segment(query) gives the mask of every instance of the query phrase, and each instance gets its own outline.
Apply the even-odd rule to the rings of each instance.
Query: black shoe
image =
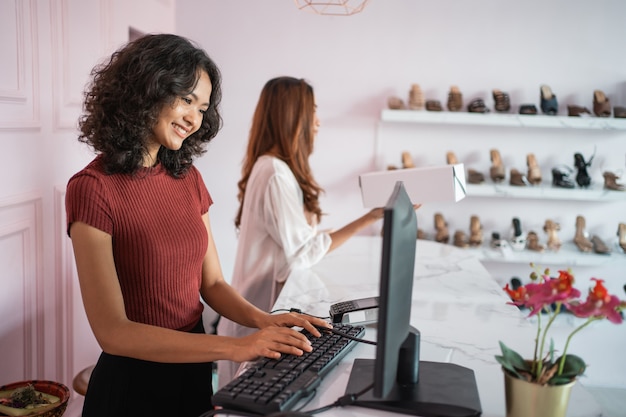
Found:
[[[556,167],[552,169],[552,175],[553,179],[552,184],[557,187],[564,188],[575,188],[575,183],[569,177],[571,170],[569,167]]]

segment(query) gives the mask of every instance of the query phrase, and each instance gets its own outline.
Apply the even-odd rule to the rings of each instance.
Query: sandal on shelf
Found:
[[[503,92],[497,89],[493,89],[492,94],[495,102],[494,109],[498,112],[508,112],[510,109],[510,99],[508,93]]]
[[[483,240],[483,235],[482,228],[479,217],[473,214],[470,219],[470,230],[469,245],[472,247],[477,247],[481,245]]]
[[[618,244],[622,251],[626,253],[626,223],[619,223],[617,232],[618,240]]]
[[[611,117],[611,109],[610,100],[606,96],[601,90],[595,90],[593,97],[593,106],[594,114],[599,117]]]
[[[585,227],[586,222],[584,217],[579,215],[576,219],[576,231],[574,239],[574,242],[578,248],[582,252],[591,252],[593,249],[593,245],[589,239]]]
[[[449,150],[446,154],[446,160],[447,164],[451,165],[455,165],[458,164],[458,161],[454,152],[450,151]]]
[[[529,182],[525,175],[523,175],[520,171],[513,167],[510,171],[510,182],[509,180],[510,185],[515,186],[526,186],[531,184]]]
[[[434,219],[434,223],[436,231],[435,240],[440,243],[449,243],[449,235],[448,226],[446,221],[441,213],[435,213]]]
[[[490,149],[490,157],[492,162],[492,166],[490,168],[490,176],[493,181],[497,183],[502,182],[505,178],[505,170],[499,151],[495,149]]]
[[[467,182],[470,184],[480,184],[484,182],[485,178],[484,174],[480,172],[473,169],[468,169],[468,173]]]
[[[453,245],[457,247],[463,248],[467,248],[469,245],[467,240],[467,236],[465,232],[461,230],[457,230],[454,235],[453,241]]]
[[[576,181],[579,186],[584,188],[588,187],[591,183],[591,178],[588,173],[587,167],[591,166],[592,161],[594,156],[592,156],[587,163],[581,153],[574,153],[574,164],[578,171],[576,177]]]
[[[394,96],[392,96],[388,98],[388,105],[389,109],[395,110],[399,110],[406,109],[404,102],[401,98]]]
[[[518,217],[512,218],[512,223],[513,235],[511,239],[511,245],[513,249],[519,251],[523,250],[526,246],[526,239],[522,231],[521,223]]]
[[[538,112],[537,107],[533,104],[522,104],[519,110],[519,114],[526,115],[536,115]]]
[[[412,84],[411,88],[409,92],[408,108],[411,110],[422,110],[424,107],[424,99],[422,91],[418,84]]]
[[[543,113],[549,115],[556,115],[558,111],[558,104],[557,100],[556,95],[554,95],[550,87],[546,85],[542,85],[540,89],[540,93],[541,107]]]
[[[568,116],[573,117],[583,117],[586,115],[591,115],[591,113],[586,107],[575,105],[569,105],[567,106],[568,110]]]
[[[480,98],[478,98],[473,100],[467,105],[468,112],[473,113],[485,113],[489,112],[489,110],[486,106],[484,100]]]
[[[427,100],[426,103],[426,110],[429,111],[442,111],[443,109],[441,104],[440,101],[436,100]]]
[[[610,190],[620,191],[624,191],[626,187],[622,184],[617,183],[617,181],[620,177],[615,174],[615,173],[607,171],[606,170],[603,174],[604,180],[604,188]]]
[[[560,231],[560,224],[553,221],[554,220],[547,219],[544,224],[543,231],[548,235],[547,246],[550,250],[555,251],[555,252],[559,250],[562,244],[562,243],[558,235],[558,231]]]
[[[607,245],[596,235],[594,235],[591,239],[591,241],[593,245],[593,249],[595,253],[600,254],[610,254],[611,251]]]
[[[461,111],[463,106],[462,94],[457,86],[451,86],[451,88],[448,97],[447,106],[449,111],[456,112]]]
[[[575,188],[575,184],[573,180],[569,176],[573,171],[572,169],[566,166],[559,166],[552,169],[552,184],[557,187],[564,188]]]
[[[542,179],[541,170],[538,164],[535,156],[532,152],[527,155],[527,166],[528,168],[527,179],[530,184],[536,185],[541,183]]]
[[[539,237],[537,233],[533,231],[529,231],[526,238],[526,248],[533,251],[539,252],[543,252],[545,248],[544,245],[540,244],[539,241]]]
[[[407,151],[403,151],[401,155],[402,161],[402,168],[404,169],[411,168],[415,168],[415,165],[412,158],[411,154]]]

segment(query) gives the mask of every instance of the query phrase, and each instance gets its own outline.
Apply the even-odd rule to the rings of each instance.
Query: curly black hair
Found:
[[[84,94],[83,114],[79,120],[79,141],[89,145],[102,156],[107,173],[136,173],[142,165],[143,159],[147,151],[146,140],[151,134],[163,106],[174,104],[176,100],[187,95],[194,90],[202,71],[206,71],[212,84],[209,108],[204,114],[200,129],[185,140],[179,150],[170,150],[161,146],[157,158],[172,177],[182,176],[190,167],[194,157],[205,153],[205,144],[215,137],[222,125],[222,119],[218,110],[221,99],[221,75],[219,69],[205,51],[187,39],[174,34],[150,34],[128,43],[112,54],[109,61],[96,66],[91,72],[92,80]]]

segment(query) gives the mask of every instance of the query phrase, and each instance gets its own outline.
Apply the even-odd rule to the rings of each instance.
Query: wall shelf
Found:
[[[524,115],[508,113],[487,113],[451,112],[445,111],[437,112],[422,110],[399,110],[383,109],[381,113],[381,122],[396,122],[432,124],[462,125],[541,128],[575,129],[610,130],[626,130],[626,118],[577,117],[561,116],[549,116],[540,114],[534,115]]]
[[[515,251],[510,248],[500,249],[494,249],[488,246],[484,246],[477,248],[467,248],[463,250],[471,251],[481,262],[513,263],[529,265],[531,262],[539,265],[566,265],[571,267],[578,266],[599,266],[618,261],[626,262],[626,255],[619,249],[611,246],[612,252],[608,254],[583,253],[576,247],[574,243],[564,242],[558,252],[551,251],[546,249],[542,252],[527,250],[519,251]]]
[[[617,191],[604,189],[603,184],[596,185],[589,188],[579,188],[569,189],[557,187],[548,184],[544,184],[531,186],[512,186],[507,183],[485,183],[481,184],[466,184],[467,197],[492,197],[511,198],[534,199],[556,200],[569,201],[594,201],[598,202],[607,201],[626,201],[626,191]]]

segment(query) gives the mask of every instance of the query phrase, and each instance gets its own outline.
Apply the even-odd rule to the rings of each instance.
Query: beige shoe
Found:
[[[469,246],[476,247],[481,245],[483,241],[483,235],[482,226],[479,217],[473,214],[470,219],[470,229]]]
[[[415,165],[412,159],[412,158],[411,154],[407,151],[403,151],[401,156],[402,160],[402,168],[406,169],[407,168],[415,168]]]
[[[528,168],[527,179],[530,184],[536,185],[542,183],[542,178],[541,171],[538,164],[534,154],[530,152],[527,156],[527,166]]]
[[[557,233],[560,231],[560,225],[552,220],[546,220],[543,228],[544,232],[546,232],[548,236],[547,245],[548,249],[556,252],[561,248],[562,243]]]
[[[450,92],[449,92],[447,104],[448,110],[452,112],[456,112],[461,111],[463,107],[463,103],[462,94],[457,86],[451,86]]]
[[[504,181],[505,177],[505,170],[499,151],[496,149],[490,149],[490,156],[492,165],[490,169],[490,176],[493,181],[497,183]]]
[[[437,212],[434,217],[434,223],[436,231],[435,240],[440,243],[449,243],[449,233],[448,226],[442,214]]]
[[[588,235],[585,229],[586,225],[585,217],[579,215],[576,219],[576,233],[574,238],[574,242],[581,252],[591,252],[593,249],[593,245],[591,241],[587,237]]]
[[[408,108],[411,110],[420,110],[424,109],[424,97],[421,89],[418,84],[412,84],[411,89],[409,93]]]

